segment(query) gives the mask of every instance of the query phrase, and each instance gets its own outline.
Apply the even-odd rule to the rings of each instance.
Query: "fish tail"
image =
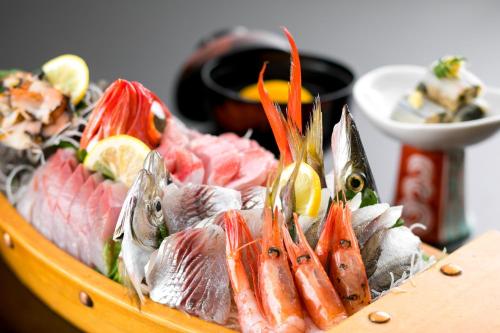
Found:
[[[139,291],[136,286],[133,282],[129,275],[123,262],[123,260],[119,260],[118,267],[122,284],[127,288],[127,294],[132,301],[132,302],[136,304],[139,309],[140,309],[145,300],[144,296],[138,285]]]
[[[273,103],[264,85],[264,75],[267,65],[265,62],[259,75],[258,84],[258,89],[261,103],[263,108],[272,130],[275,140],[280,152],[283,157],[285,164],[288,164],[292,162],[292,158],[288,142],[286,125],[282,114],[278,106]]]
[[[302,116],[301,89],[301,69],[300,60],[297,47],[295,41],[293,37],[286,27],[283,27],[284,33],[289,41],[291,54],[290,82],[289,89],[289,95],[287,109],[288,114],[291,118],[297,127],[300,134],[302,134]]]
[[[318,95],[315,100],[310,122],[306,130],[305,138],[306,152],[306,162],[313,167],[320,177],[322,183],[322,187],[326,186],[323,155],[323,131],[322,114],[320,100]]]

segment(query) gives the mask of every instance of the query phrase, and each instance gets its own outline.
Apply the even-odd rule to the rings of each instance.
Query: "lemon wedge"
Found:
[[[89,83],[89,70],[85,61],[81,58],[75,55],[65,54],[48,61],[41,67],[48,81],[57,89],[70,98],[72,104],[77,105],[83,98],[88,89]]]
[[[84,161],[84,166],[90,170],[99,172],[108,177],[121,182],[130,187],[133,183],[138,173],[143,167],[144,160],[150,151],[150,149],[145,143],[134,137],[126,135],[119,135],[106,138],[96,143],[92,149],[88,153]]]
[[[295,184],[295,210],[297,214],[315,217],[318,213],[321,202],[321,182],[319,176],[311,166],[304,162],[300,164]],[[285,168],[282,172],[279,186],[281,190],[290,178],[294,170],[296,163],[292,163]]]

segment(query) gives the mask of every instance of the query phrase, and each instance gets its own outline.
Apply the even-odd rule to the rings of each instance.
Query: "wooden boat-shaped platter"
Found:
[[[0,252],[7,264],[17,276],[33,293],[58,314],[83,331],[94,332],[233,332],[228,329],[202,320],[149,300],[139,309],[127,293],[126,288],[81,263],[46,239],[18,214],[0,193]],[[423,247],[427,253],[438,257],[438,263],[398,288],[398,292],[392,292],[378,300],[335,327],[331,332],[402,331],[409,332],[420,331],[437,332],[448,331],[461,332],[484,331],[500,331],[500,317],[493,315],[500,312],[500,289],[490,277],[500,275],[500,233],[493,231],[446,257],[439,251],[428,246]],[[465,272],[457,277],[444,276],[438,268],[448,262],[458,263]],[[369,321],[368,316],[372,311],[387,311],[391,316],[391,320],[385,324],[376,324]],[[486,302],[493,306],[492,312],[474,304],[480,305]],[[484,311],[492,313],[487,320],[479,320]],[[443,318],[453,318],[461,320],[443,320]],[[457,302],[450,302],[452,296]],[[476,320],[467,320],[468,316]]]

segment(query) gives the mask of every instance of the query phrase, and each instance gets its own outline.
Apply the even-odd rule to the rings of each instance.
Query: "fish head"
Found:
[[[132,186],[129,190],[126,198],[121,210],[113,238],[117,240],[122,238],[124,232],[130,232],[133,239],[141,245],[148,248],[158,248],[162,233],[162,228],[165,228],[164,216],[162,206],[162,201],[163,191],[156,182],[156,176],[147,170],[142,168],[139,172]]]
[[[332,135],[333,168],[335,183],[335,191],[336,195],[340,195],[345,194],[348,199],[352,198],[355,194],[369,190],[377,192],[376,186],[370,166],[362,144],[360,136],[355,123],[349,111],[347,106],[344,106],[340,120],[334,127]]]
[[[143,168],[153,175],[155,184],[158,188],[162,193],[166,187],[170,182],[170,177],[169,173],[166,168],[164,160],[158,152],[153,150],[147,155],[144,161]]]

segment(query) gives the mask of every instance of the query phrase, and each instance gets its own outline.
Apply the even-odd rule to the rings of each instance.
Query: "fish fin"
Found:
[[[287,109],[288,116],[292,119],[300,134],[302,134],[302,113],[301,90],[302,86],[301,81],[301,67],[299,55],[297,47],[293,37],[286,27],[283,27],[284,34],[285,34],[289,42],[290,46],[291,57],[289,95]]]
[[[283,155],[285,164],[291,163],[292,159],[288,141],[286,126],[282,113],[276,105],[272,101],[265,87],[264,80],[264,74],[268,63],[264,63],[259,75],[258,84],[258,89],[261,103],[271,128],[281,155]]]
[[[284,164],[283,160],[283,156],[280,156],[280,158],[277,169],[269,175],[267,179],[266,190],[266,195],[265,206],[266,206],[271,208],[275,206],[276,198],[278,191],[279,183]]]
[[[302,149],[298,158],[292,173],[286,184],[282,189],[280,195],[285,221],[291,235],[294,240],[296,239],[296,235],[295,228],[293,222],[293,214],[295,210],[295,182],[297,178],[301,163],[305,155],[305,147],[306,146],[302,145]]]
[[[306,130],[305,138],[306,152],[307,150],[306,158],[306,162],[313,167],[320,177],[322,185],[322,187],[326,187],[323,153],[323,131],[322,114],[319,96],[315,98],[311,119]]]

